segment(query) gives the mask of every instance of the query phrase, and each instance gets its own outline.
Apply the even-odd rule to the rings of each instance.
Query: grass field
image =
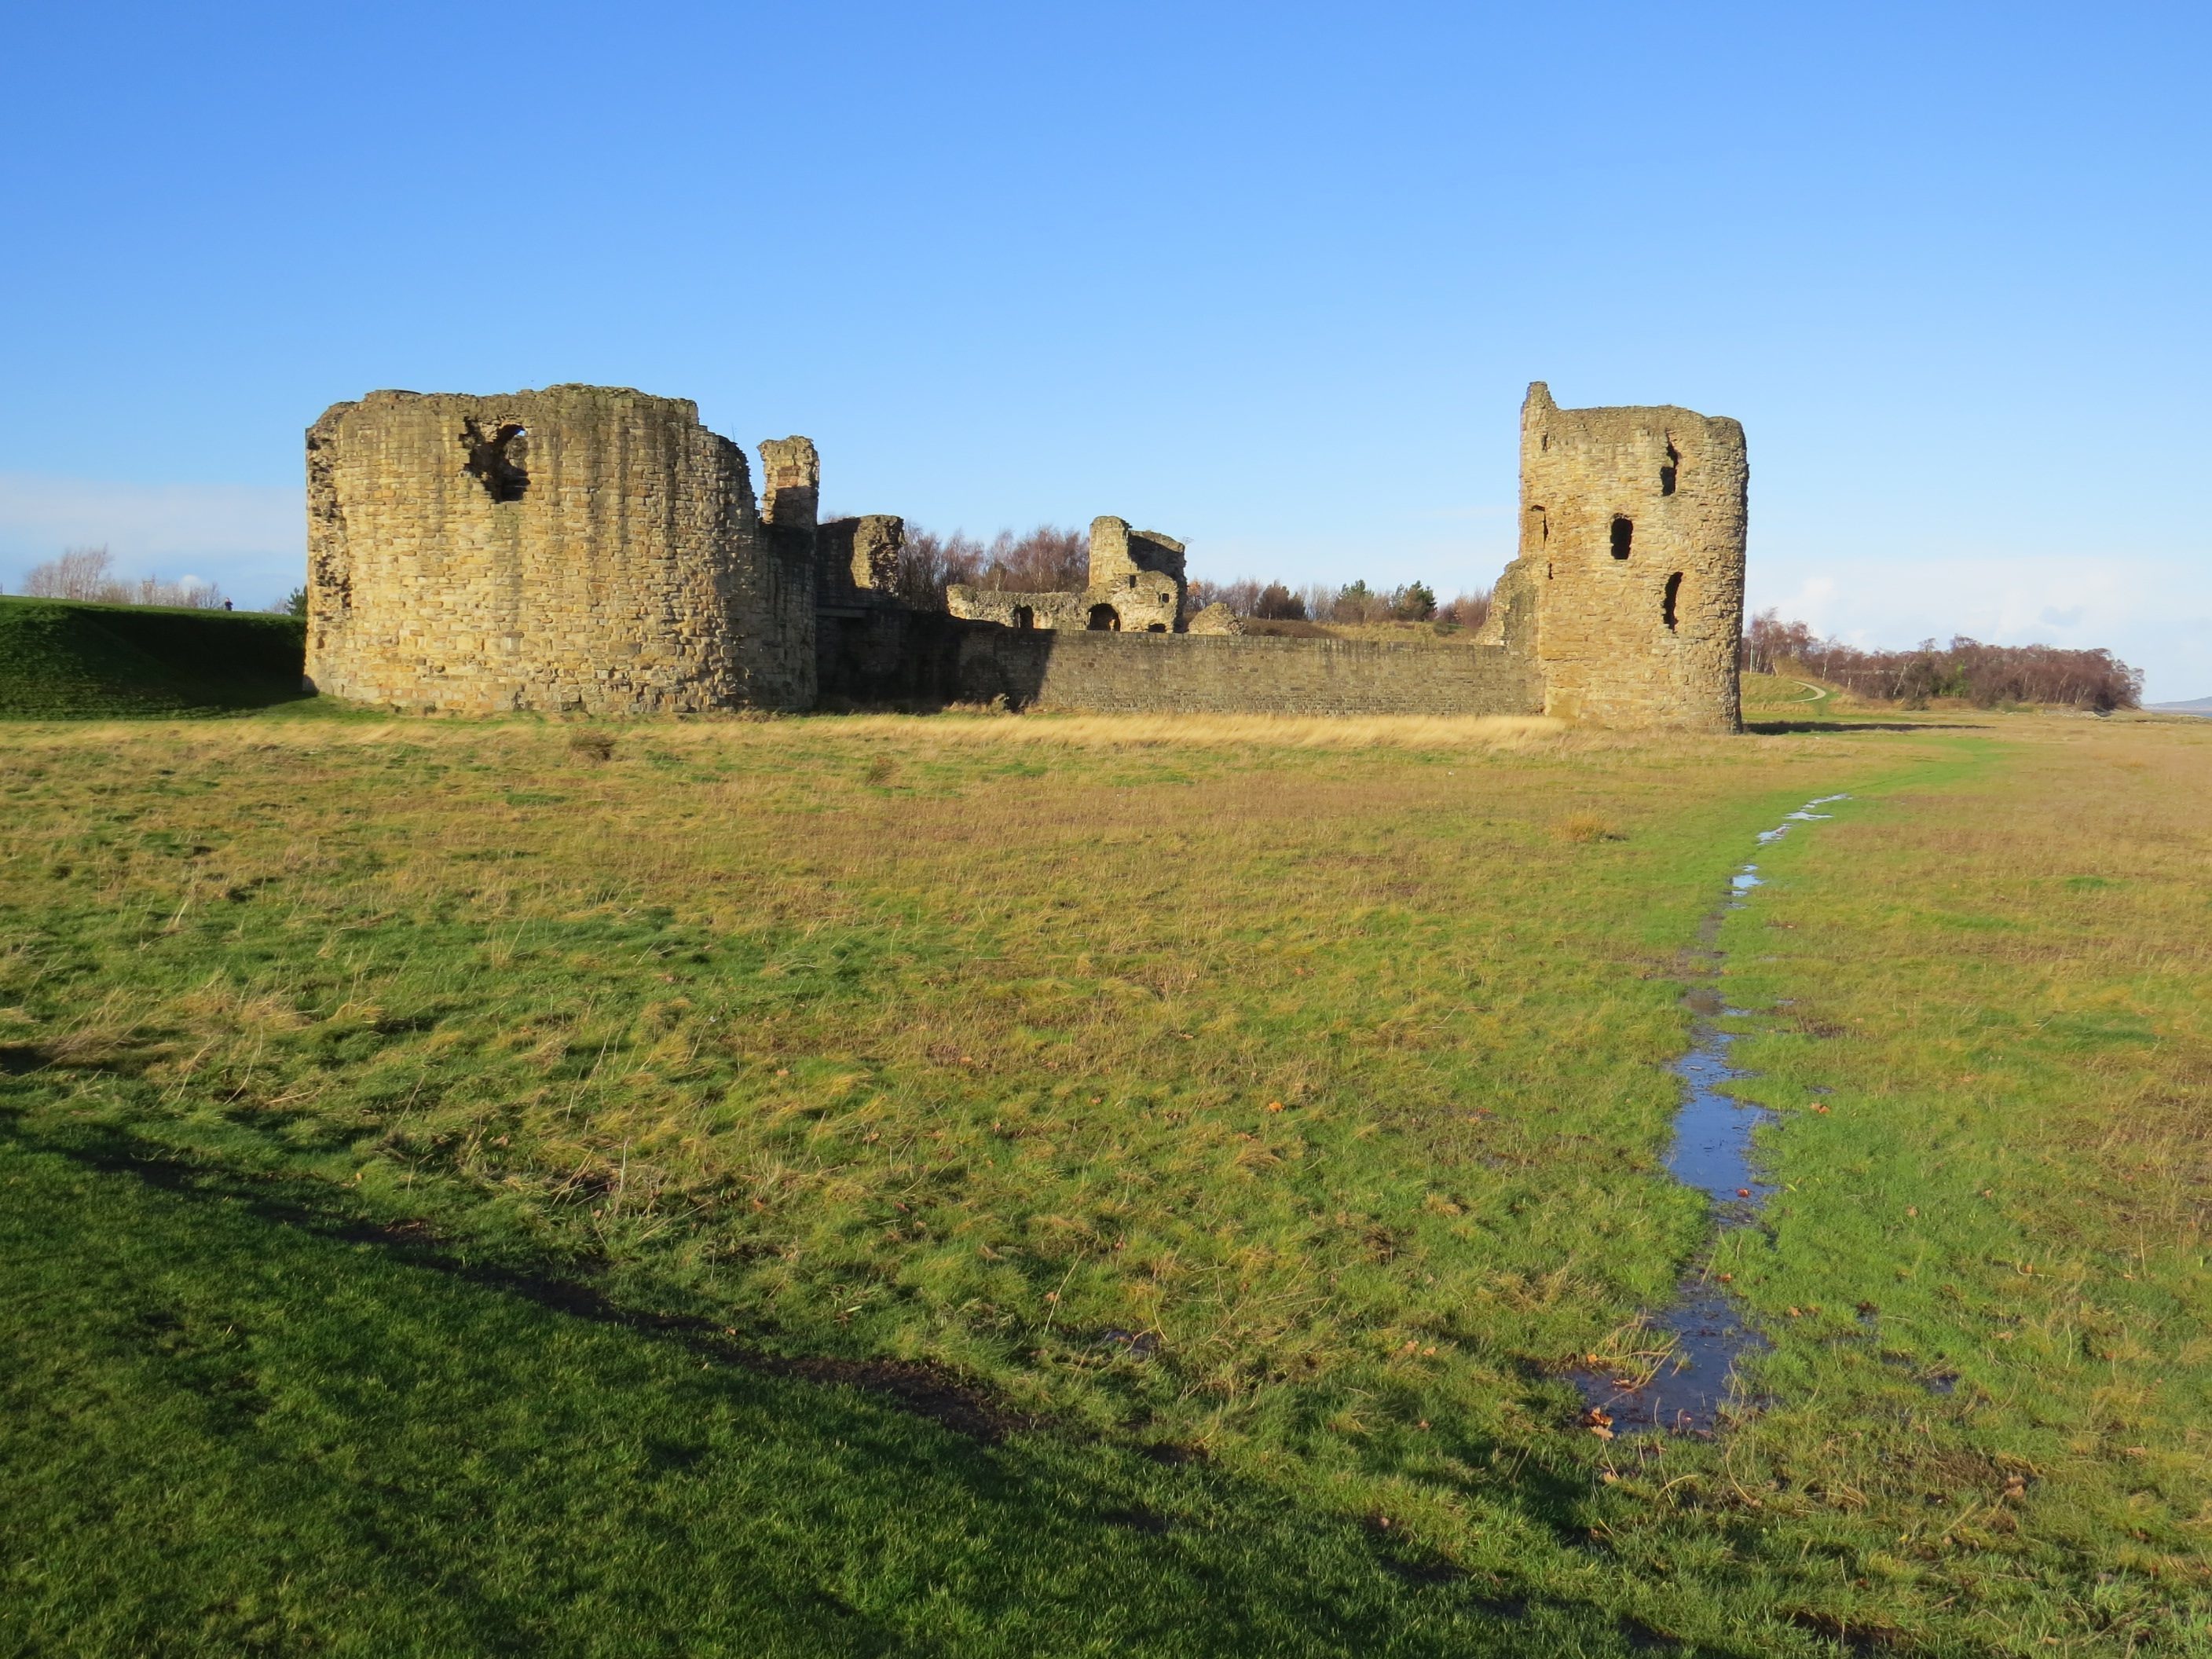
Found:
[[[11,725],[0,759],[0,1093],[8,1408],[0,1421],[0,1632],[23,1650],[967,1652],[1817,1652],[1872,1644],[1928,1653],[2211,1653],[2206,984],[2212,727],[2181,721],[1881,714],[1769,681],[1748,702],[1766,734],[1731,740],[1610,737],[1529,722],[857,717],[623,726],[261,719],[204,725]],[[1685,951],[1758,833],[1808,799],[1853,798],[1761,856],[1769,883],[1721,933],[1775,1202],[1712,1254],[1704,1202],[1665,1176]],[[1714,1441],[1589,1434],[1567,1373],[1594,1354],[1627,1368],[1686,1269],[1726,1274],[1768,1337],[1743,1413]]]
[[[59,719],[170,718],[230,714],[300,702],[305,623],[290,616],[90,604],[0,597],[0,717]]]

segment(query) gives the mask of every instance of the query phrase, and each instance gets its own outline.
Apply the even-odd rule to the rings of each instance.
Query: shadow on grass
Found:
[[[1745,732],[1768,735],[1814,732],[1885,732],[1966,731],[1982,729],[1970,723],[1897,720],[1744,720]]]
[[[0,1646],[94,1651],[1042,1653],[1611,1655],[1650,1647],[1653,1636],[1594,1607],[1515,1597],[1504,1583],[1389,1554],[1381,1540],[1198,1465],[1164,1466],[1128,1449],[1036,1432],[976,1396],[903,1393],[893,1379],[747,1354],[700,1322],[625,1313],[589,1291],[465,1257],[406,1229],[330,1214],[297,1200],[302,1182],[258,1181],[159,1158],[114,1133],[0,1118],[0,1322],[13,1352],[0,1391]]]

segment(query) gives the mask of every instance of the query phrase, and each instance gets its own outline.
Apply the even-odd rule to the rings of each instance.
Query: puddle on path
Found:
[[[1701,921],[1683,1003],[1695,1015],[1691,1049],[1670,1067],[1684,1085],[1667,1165],[1676,1179],[1706,1194],[1713,1205],[1717,1234],[1753,1223],[1773,1187],[1759,1177],[1751,1158],[1753,1131],[1773,1115],[1719,1092],[1722,1084],[1750,1075],[1728,1063],[1735,1035],[1717,1029],[1716,1019],[1743,1012],[1724,1006],[1717,988],[1723,954],[1717,943],[1725,915],[1745,907],[1752,890],[1763,884],[1754,860],[1732,872],[1728,896]],[[1648,1317],[1644,1354],[1634,1366],[1577,1372],[1574,1380],[1594,1413],[1602,1414],[1616,1434],[1655,1428],[1709,1435],[1737,1390],[1736,1358],[1767,1346],[1729,1293],[1699,1268],[1680,1282],[1674,1303]],[[1814,799],[1757,837],[1762,848],[1781,840],[1795,823],[1825,821],[1833,816],[1816,810],[1850,797],[1836,793]]]

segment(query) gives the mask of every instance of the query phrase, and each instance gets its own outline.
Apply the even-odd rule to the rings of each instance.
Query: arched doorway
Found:
[[[1024,605],[1015,606],[1012,614],[1013,627],[1019,630],[1029,630],[1034,627],[1034,612],[1032,607]]]
[[[1121,624],[1118,611],[1110,605],[1103,603],[1091,606],[1088,615],[1087,628],[1089,631],[1120,631]]]

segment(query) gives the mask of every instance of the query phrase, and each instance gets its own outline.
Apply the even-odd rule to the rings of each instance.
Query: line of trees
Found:
[[[1238,616],[1255,620],[1348,623],[1377,623],[1387,621],[1437,622],[1479,629],[1490,612],[1491,589],[1472,589],[1441,604],[1430,585],[1417,581],[1389,588],[1371,588],[1363,579],[1338,587],[1317,582],[1294,588],[1283,583],[1246,578],[1227,582],[1194,581],[1189,585],[1193,609],[1218,601]]]
[[[2103,711],[2140,707],[2144,675],[2104,649],[2071,649],[2040,644],[2013,647],[1990,645],[1959,635],[1944,646],[1931,639],[1907,650],[1865,650],[1817,635],[1802,622],[1784,620],[1771,608],[1752,617],[1743,636],[1739,661],[1747,672],[1776,673],[1795,668],[1859,696],[1878,701],[1918,704],[1937,696],[1956,696],[1984,708],[2008,703],[2056,704]]]
[[[1083,531],[1042,524],[1022,536],[1003,530],[988,544],[958,532],[947,536],[909,525],[896,582],[900,599],[920,608],[943,610],[946,588],[956,584],[1004,592],[1081,591],[1088,582],[1088,538]],[[1388,621],[1440,622],[1473,629],[1480,627],[1490,611],[1491,589],[1471,589],[1441,605],[1432,587],[1418,581],[1388,589],[1371,588],[1362,580],[1341,586],[1318,583],[1298,586],[1244,577],[1232,581],[1191,580],[1188,605],[1193,612],[1218,601],[1243,618],[1262,621],[1353,623]]]

